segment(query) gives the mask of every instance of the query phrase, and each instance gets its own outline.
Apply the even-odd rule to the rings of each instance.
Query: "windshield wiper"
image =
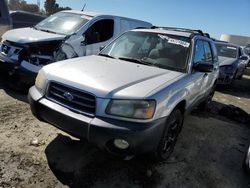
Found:
[[[158,67],[156,65],[149,62],[142,60],[144,59],[139,59],[127,57],[118,57],[118,59],[132,62],[136,63],[150,66],[153,66]]]
[[[56,32],[49,30],[45,29],[41,29],[35,28],[41,31],[47,32],[49,33],[58,34]]]
[[[115,57],[112,56],[107,54],[99,54],[97,55],[102,56],[114,59]]]

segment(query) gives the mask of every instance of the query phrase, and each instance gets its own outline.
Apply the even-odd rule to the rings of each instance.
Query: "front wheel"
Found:
[[[173,151],[179,134],[183,124],[183,115],[180,111],[179,109],[175,109],[170,115],[166,123],[164,131],[162,137],[160,141],[156,152],[155,153],[155,159],[158,161],[163,161],[169,158],[169,157]]]

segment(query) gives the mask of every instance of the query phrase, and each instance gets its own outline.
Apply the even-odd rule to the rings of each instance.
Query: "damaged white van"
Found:
[[[21,84],[29,85],[33,85],[37,73],[42,66],[61,60],[88,55],[97,54],[100,50],[101,47],[106,45],[115,38],[125,31],[137,28],[148,28],[153,27],[151,23],[133,19],[111,15],[101,14],[91,12],[75,11],[69,10],[71,11],[62,11],[51,16],[39,23],[34,28],[27,28],[12,30],[5,33],[2,38],[2,44],[0,50],[0,63],[8,74]]]

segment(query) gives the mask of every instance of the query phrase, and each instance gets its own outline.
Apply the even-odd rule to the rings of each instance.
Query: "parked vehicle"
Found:
[[[246,56],[248,56],[247,65],[248,66],[250,66],[250,44],[248,44],[245,48],[244,46],[244,50],[243,50]]]
[[[1,48],[0,59],[6,63],[2,63],[9,74],[10,75],[15,75],[14,83],[15,82],[21,83],[29,86],[34,85],[36,75],[41,68],[43,66],[59,60],[68,59],[88,55],[97,54],[100,50],[101,47],[106,45],[115,38],[125,31],[132,29],[141,27],[145,28],[149,28],[153,25],[143,21],[122,17],[95,13],[69,10],[71,11],[62,11],[51,16],[41,22],[32,28],[27,28],[12,30],[3,35],[3,43]]]
[[[243,169],[244,169],[246,173],[250,174],[250,145],[248,149],[248,150],[244,159],[243,164]]]
[[[231,85],[235,79],[241,79],[244,73],[244,71],[246,67],[246,62],[248,58],[249,57],[245,56],[241,47],[237,45],[225,42],[218,42],[217,40],[216,45],[217,49],[219,58],[220,73],[219,75],[218,84]]]
[[[12,20],[13,25],[13,29],[28,27],[32,27],[34,26],[46,18],[47,17],[36,14],[24,11],[10,11],[10,16]]]
[[[8,3],[4,0],[1,0],[0,3],[0,39],[2,35],[2,34],[6,32],[8,30],[12,28],[12,21],[9,15],[9,10],[7,4]]]
[[[86,140],[102,149],[121,156],[130,156],[150,152],[154,153],[158,160],[166,160],[173,150],[182,127],[184,116],[196,106],[203,107],[212,100],[219,71],[217,52],[214,42],[200,31],[172,28],[157,28],[155,29],[139,29],[127,32],[112,42],[97,55],[66,60],[45,66],[40,70],[36,80],[36,84],[29,91],[29,101],[33,114],[39,119],[47,122],[78,138]]]

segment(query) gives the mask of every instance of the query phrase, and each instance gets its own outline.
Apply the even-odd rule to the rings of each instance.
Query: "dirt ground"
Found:
[[[54,187],[58,188],[65,187],[83,187],[108,188],[117,187],[121,188],[140,187],[160,187],[173,188],[188,187],[192,188],[199,187],[209,187],[213,188],[220,187],[250,187],[250,177],[247,177],[242,171],[241,166],[244,154],[250,142],[250,124],[246,123],[245,124],[234,121],[220,115],[220,110],[224,107],[229,104],[235,105],[250,114],[250,77],[246,75],[243,79],[235,82],[232,88],[219,88],[214,97],[208,113],[194,112],[185,119],[185,123],[174,152],[168,161],[164,163],[152,163],[146,156],[138,157],[128,161],[121,160],[102,152],[86,143],[80,142],[60,131],[45,123],[40,122],[32,116],[25,95],[17,94],[7,89],[1,84],[0,87],[0,188],[11,187]]]

